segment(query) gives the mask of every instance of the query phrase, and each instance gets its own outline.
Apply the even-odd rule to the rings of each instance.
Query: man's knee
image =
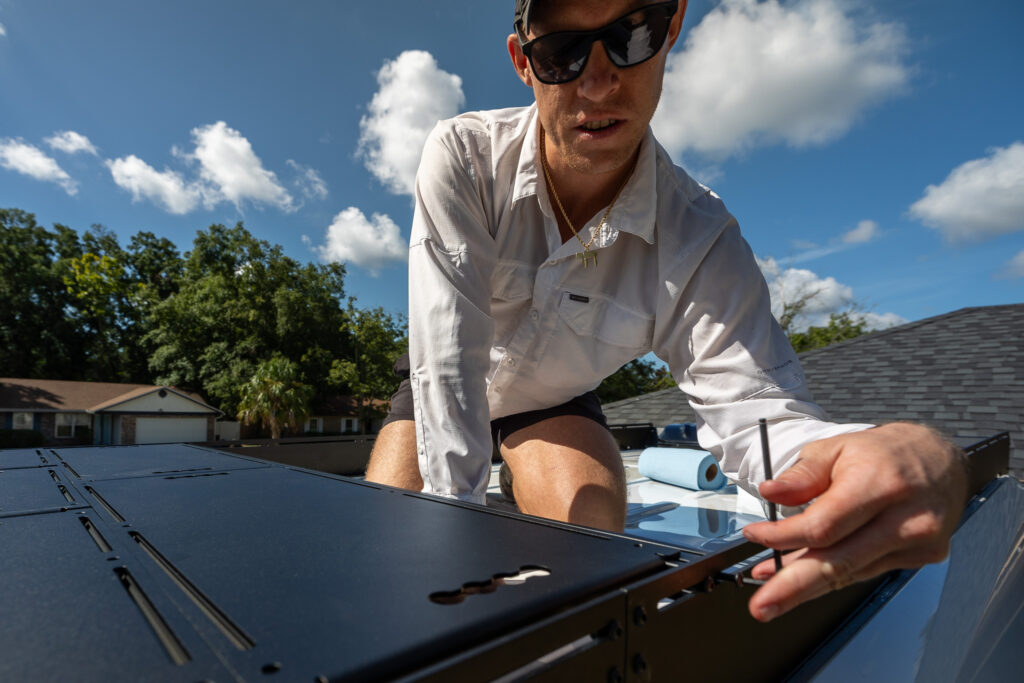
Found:
[[[397,420],[389,423],[382,428],[375,441],[366,472],[365,480],[415,491],[421,490],[423,485],[418,466],[415,424],[412,420]]]
[[[569,522],[619,531],[623,528],[625,516],[625,474],[617,445],[606,428],[591,419],[575,415],[565,415],[551,418],[516,431],[505,439],[502,445],[502,454],[512,471],[513,487],[516,500],[523,512]]]

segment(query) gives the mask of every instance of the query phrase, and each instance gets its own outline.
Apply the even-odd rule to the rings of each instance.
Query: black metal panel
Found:
[[[628,632],[627,681],[675,681],[679,680],[771,682],[781,680],[804,660],[827,635],[840,626],[852,611],[874,592],[883,579],[860,583],[804,604],[766,625],[749,616],[747,604],[757,587],[727,581],[675,595],[638,586],[630,590],[629,609],[633,619]]]
[[[528,678],[532,681],[613,680],[624,672],[625,632],[623,621],[627,597],[622,591],[613,591],[592,601],[560,612],[555,616],[528,625],[518,630],[457,654],[401,679],[401,682],[443,683],[448,681],[517,680]]]
[[[664,566],[660,557],[632,541],[569,530],[493,514],[483,510],[278,467],[214,473],[95,481],[92,490],[254,641],[252,650],[230,654],[245,678],[256,677],[268,661],[280,662],[282,672],[308,681],[320,674],[331,678],[384,679],[415,669],[552,614]],[[541,566],[552,573],[515,586],[499,586],[491,593],[469,594],[459,604],[436,604],[431,594],[458,591],[529,566]]]
[[[81,521],[82,513],[66,512],[3,519],[0,523],[0,604],[0,681],[96,681],[123,680],[170,681],[231,680],[204,643],[191,633],[174,609],[147,590],[151,586],[147,573],[127,563],[114,552],[103,552]],[[127,571],[156,604],[156,612],[179,636],[188,661],[176,664],[121,581],[117,571]]]
[[[74,475],[83,480],[96,480],[110,478],[125,478],[169,474],[181,475],[266,466],[263,462],[184,444],[167,444],[156,446],[113,446],[60,449],[55,452]]]
[[[9,450],[0,450],[0,470],[30,467],[36,467],[45,466],[54,462],[59,462],[56,457],[43,449],[13,449]]]
[[[20,469],[0,470],[0,517],[4,517],[49,511],[55,511],[83,506],[88,504],[66,478],[63,469],[58,467],[37,467]]]
[[[1010,454],[1010,438],[1008,433],[1004,432],[988,439],[968,445],[961,444],[967,457],[970,492],[975,495],[990,481],[994,478],[1008,473]]]

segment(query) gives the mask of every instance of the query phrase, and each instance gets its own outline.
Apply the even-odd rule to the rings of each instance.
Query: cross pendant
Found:
[[[585,269],[588,267],[591,260],[595,266],[597,265],[597,261],[596,254],[591,253],[588,251],[584,251],[576,254],[577,258],[581,260]]]

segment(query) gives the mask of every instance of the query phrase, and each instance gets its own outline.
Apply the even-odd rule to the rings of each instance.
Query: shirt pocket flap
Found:
[[[577,335],[593,337],[607,344],[634,349],[650,347],[653,335],[654,317],[627,308],[605,297],[563,292],[559,306],[559,316]]]
[[[499,261],[495,266],[491,276],[492,297],[499,300],[514,301],[525,299],[532,297],[536,268],[517,262]]]

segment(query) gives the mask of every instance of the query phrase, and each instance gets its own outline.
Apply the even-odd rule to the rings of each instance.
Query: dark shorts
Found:
[[[492,436],[496,444],[500,444],[509,436],[519,430],[553,417],[568,415],[575,415],[590,419],[607,429],[607,423],[598,398],[595,392],[590,391],[557,406],[505,416],[491,421]],[[395,364],[395,374],[403,379],[391,400],[390,410],[382,425],[401,420],[414,420],[413,396],[409,376],[409,361],[407,355],[403,355]]]

